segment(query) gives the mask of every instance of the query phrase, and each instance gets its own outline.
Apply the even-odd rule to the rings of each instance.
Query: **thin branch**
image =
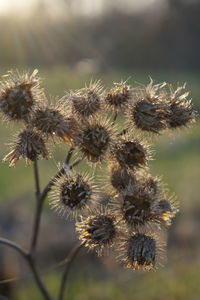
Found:
[[[39,288],[44,297],[44,299],[48,300],[52,300],[43,284],[43,283],[38,273],[33,260],[29,253],[23,248],[21,246],[14,242],[4,238],[0,238],[0,244],[1,244],[5,245],[15,250],[22,255],[22,256],[29,265],[34,277]]]
[[[66,284],[70,270],[71,267],[76,257],[84,245],[85,244],[81,244],[81,245],[76,246],[71,253],[67,264],[64,270],[64,272],[62,276],[60,288],[59,293],[58,300],[63,300],[64,295],[66,287]]]
[[[15,250],[21,254],[26,260],[27,258],[28,252],[26,250],[16,243],[8,239],[4,238],[0,238],[0,244],[2,244],[14,249]]]
[[[27,260],[27,261],[29,264],[29,266],[34,276],[36,282],[40,290],[44,297],[44,299],[48,300],[52,300],[52,299],[46,289],[44,285],[36,268],[35,263],[30,255]]]
[[[75,148],[73,147],[71,147],[68,152],[65,162],[67,164],[69,164],[71,158]]]

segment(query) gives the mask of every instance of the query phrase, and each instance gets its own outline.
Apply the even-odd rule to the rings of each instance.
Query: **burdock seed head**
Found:
[[[114,83],[114,87],[109,90],[106,94],[104,99],[106,107],[113,110],[118,111],[122,109],[128,102],[132,97],[132,90],[130,86],[129,85],[128,86],[126,81],[122,81],[118,83]]]
[[[113,136],[113,129],[109,121],[105,119],[97,119],[91,118],[86,122],[82,124],[82,127],[79,135],[77,138],[76,142],[79,148],[85,157],[91,162],[97,162],[101,161],[104,156],[109,148],[112,142]]]
[[[130,234],[132,235],[128,236],[119,241],[119,249],[120,253],[119,257],[124,263],[126,268],[130,268],[133,270],[139,270],[141,269],[147,271],[154,269],[158,266],[162,257],[163,248],[157,236],[154,234],[139,232]]]
[[[147,162],[150,158],[150,153],[149,146],[145,141],[140,138],[136,137],[132,138],[128,136],[123,136],[119,138],[118,138],[114,144],[112,145],[110,153],[111,153],[111,159],[117,161],[120,166],[124,168],[128,168],[132,169],[136,167],[142,167],[146,166]]]
[[[151,191],[139,185],[135,184],[133,185],[129,185],[127,189],[123,191],[116,197],[111,201],[112,210],[116,211],[116,214],[118,217],[120,219],[132,229],[138,230],[138,228],[145,227],[150,225],[154,223],[160,223],[159,216],[155,214],[154,207],[154,203],[158,200],[157,196]]]
[[[108,166],[109,172],[109,182],[110,180],[109,188],[114,188],[115,191],[120,192],[126,189],[129,185],[133,185],[136,183],[136,179],[133,173],[129,171],[125,168],[121,168],[121,166],[116,163],[112,163]]]
[[[196,117],[197,113],[194,110],[191,101],[191,99],[188,99],[189,93],[190,92],[185,91],[186,85],[185,83],[183,86],[180,86],[174,91],[172,87],[169,88],[168,96],[166,93],[166,97],[168,97],[169,105],[169,112],[167,120],[168,122],[168,127],[173,129],[174,128],[178,128],[183,126],[187,126],[187,125],[195,122]]]
[[[63,98],[64,103],[66,103],[66,99],[67,100],[72,109],[72,112],[78,115],[78,117],[86,118],[90,116],[94,115],[100,110],[101,106],[102,91],[103,89],[99,80],[95,82],[91,82],[88,87],[83,88],[76,91],[74,91],[70,92],[67,96]]]
[[[17,70],[16,72],[11,71],[6,75],[4,75],[5,79],[0,86],[0,110],[8,120],[25,120],[25,121],[29,120],[30,116],[38,102],[44,98],[43,90],[39,86],[40,80],[37,74],[37,69],[30,75],[28,73],[24,73],[20,74]]]
[[[162,198],[153,204],[152,210],[157,219],[159,219],[161,225],[168,226],[170,226],[172,222],[172,220],[176,215],[179,210],[179,205],[177,200],[175,196],[167,197],[167,196]]]
[[[74,117],[70,114],[65,111],[62,104],[59,102],[55,105],[49,105],[46,103],[42,106],[37,108],[34,114],[32,121],[33,126],[43,134],[44,134],[49,137],[49,136],[53,137],[55,136],[61,138],[66,142],[70,144],[73,144],[73,140],[76,136],[78,133],[78,124]]]
[[[138,89],[131,101],[130,101],[126,111],[127,117],[127,126],[131,127],[131,123],[134,126],[133,129],[137,128],[145,132],[159,133],[166,128],[167,123],[166,122],[166,117],[168,113],[168,105],[166,100],[161,96],[161,92],[166,83],[154,85],[153,84],[152,78],[150,82],[144,89]]]
[[[114,216],[111,211],[100,206],[89,213],[89,216],[83,217],[80,223],[79,221],[76,226],[76,230],[79,234],[79,238],[85,246],[91,249],[95,249],[99,255],[100,255],[105,247],[112,246],[115,238],[117,234],[116,220]]]
[[[70,214],[71,216],[76,217],[83,211],[95,200],[98,192],[96,187],[93,182],[93,178],[87,175],[78,174],[71,172],[71,173],[62,175],[56,179],[52,188],[50,196],[50,203],[51,207],[61,215],[67,218]]]
[[[14,141],[10,144],[11,146],[11,151],[4,157],[3,161],[7,161],[9,162],[9,166],[12,167],[16,165],[17,161],[21,158],[25,158],[27,163],[30,161],[34,161],[39,159],[42,158],[48,158],[49,154],[49,152],[46,147],[45,141],[43,137],[32,129],[26,129],[22,131],[16,136]]]

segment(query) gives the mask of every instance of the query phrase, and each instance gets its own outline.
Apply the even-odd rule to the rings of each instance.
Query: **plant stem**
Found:
[[[65,162],[67,164],[69,164],[71,158],[75,148],[73,147],[71,147],[68,152]]]
[[[15,250],[22,255],[22,256],[29,265],[39,289],[44,297],[45,300],[52,300],[47,291],[38,273],[34,262],[31,256],[26,250],[16,243],[7,239],[3,238],[0,238],[0,244],[6,245],[7,246]]]
[[[68,277],[70,269],[76,257],[82,248],[84,244],[82,244],[77,246],[76,246],[71,253],[69,257],[69,259],[67,263],[62,276],[60,288],[59,293],[58,300],[63,300],[64,295],[66,287],[66,284]]]
[[[37,243],[39,230],[40,224],[41,216],[44,200],[44,199],[39,196],[41,195],[40,190],[39,175],[37,159],[34,162],[34,170],[35,186],[36,204],[36,209],[34,222],[33,226],[33,230],[31,242],[31,246],[30,251],[31,255],[33,255],[35,251]]]
[[[15,250],[21,254],[26,260],[27,258],[28,252],[26,250],[16,243],[5,238],[0,238],[0,244],[2,244],[14,249]]]

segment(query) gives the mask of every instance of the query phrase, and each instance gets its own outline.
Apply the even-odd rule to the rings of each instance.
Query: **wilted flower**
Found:
[[[128,102],[131,99],[132,95],[132,90],[130,86],[128,85],[127,85],[126,81],[122,81],[118,83],[114,83],[114,87],[109,90],[104,99],[106,107],[112,109],[116,111],[121,110]]]
[[[134,270],[138,270],[140,269],[148,271],[156,268],[162,258],[162,253],[164,249],[163,245],[162,245],[158,238],[155,234],[139,232],[140,233],[136,232],[129,235],[119,241],[119,246],[120,256],[121,260],[125,263],[125,267],[130,268]]]
[[[52,137],[56,136],[63,139],[66,143],[73,144],[73,140],[76,136],[78,133],[78,124],[74,117],[70,114],[65,111],[62,104],[60,102],[56,105],[49,105],[46,103],[43,107],[37,108],[34,114],[32,121],[33,126],[38,130],[44,134]]]
[[[169,110],[168,118],[167,119],[169,128],[176,128],[190,124],[195,122],[196,114],[196,113],[193,108],[191,101],[191,99],[188,99],[189,92],[185,91],[186,84],[182,86],[179,86],[174,92],[171,87],[169,94],[165,96],[168,97],[169,105],[170,109]]]
[[[19,133],[15,139],[11,144],[11,151],[4,157],[3,161],[7,161],[9,162],[9,166],[12,167],[16,165],[17,161],[21,158],[25,158],[27,163],[30,159],[30,161],[34,161],[40,159],[41,157],[44,158],[48,158],[49,152],[46,147],[45,141],[43,137],[32,129],[25,129]]]
[[[167,127],[166,119],[168,112],[168,104],[166,100],[161,97],[161,91],[165,84],[166,83],[154,85],[153,84],[152,78],[150,82],[145,89],[138,89],[135,93],[133,99],[129,103],[126,114],[128,118],[127,123],[128,128],[132,125],[136,128],[145,131],[149,132],[158,133]]]
[[[63,104],[67,105],[66,104],[66,103],[70,105],[72,109],[72,112],[78,115],[78,117],[88,117],[95,114],[100,110],[101,106],[102,89],[103,89],[100,83],[100,81],[95,81],[97,82],[91,82],[89,86],[78,90],[70,92],[68,95],[63,98]]]
[[[82,127],[79,135],[77,138],[77,144],[79,148],[83,154],[89,161],[93,162],[97,162],[101,161],[104,156],[106,152],[109,148],[112,142],[113,136],[113,128],[107,119],[95,119],[93,118],[82,124]]]
[[[37,103],[44,98],[43,91],[39,86],[40,80],[37,74],[37,69],[30,75],[27,73],[20,74],[17,70],[16,72],[11,71],[6,75],[4,75],[5,79],[1,84],[0,89],[0,110],[8,120],[28,120]]]
[[[116,219],[112,212],[103,208],[104,207],[100,207],[90,212],[88,216],[82,218],[81,222],[77,222],[76,229],[79,234],[79,238],[85,246],[89,248],[90,249],[95,249],[98,253],[100,255],[105,247],[110,246],[112,245],[116,236],[117,232],[116,224]]]
[[[132,169],[136,167],[142,167],[146,166],[147,162],[150,158],[150,154],[149,145],[140,138],[140,139],[136,137],[132,138],[128,136],[121,136],[123,137],[118,137],[118,138],[111,148],[111,159],[115,160],[119,163],[121,167],[128,168]]]
[[[65,217],[71,215],[75,217],[82,211],[86,209],[96,198],[97,194],[97,189],[93,182],[93,178],[88,175],[83,175],[74,173],[73,171],[68,174],[64,174],[56,179],[52,188],[51,195],[50,205],[60,214]]]

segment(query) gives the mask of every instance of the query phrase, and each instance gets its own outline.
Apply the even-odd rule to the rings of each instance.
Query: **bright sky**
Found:
[[[25,12],[30,11],[31,8],[33,4],[38,2],[39,1],[49,2],[50,6],[56,8],[57,0],[0,0],[0,15],[4,15],[8,13],[13,13],[17,16],[17,13],[23,14]],[[108,7],[111,0],[76,0],[74,4],[80,3],[79,7],[82,11],[84,13],[98,12],[101,7],[102,2],[104,2]],[[123,8],[127,6],[132,8],[132,9],[136,11],[139,9],[150,6],[154,2],[161,2],[164,0],[113,0],[116,4]],[[73,5],[73,1],[71,1],[72,3]]]

